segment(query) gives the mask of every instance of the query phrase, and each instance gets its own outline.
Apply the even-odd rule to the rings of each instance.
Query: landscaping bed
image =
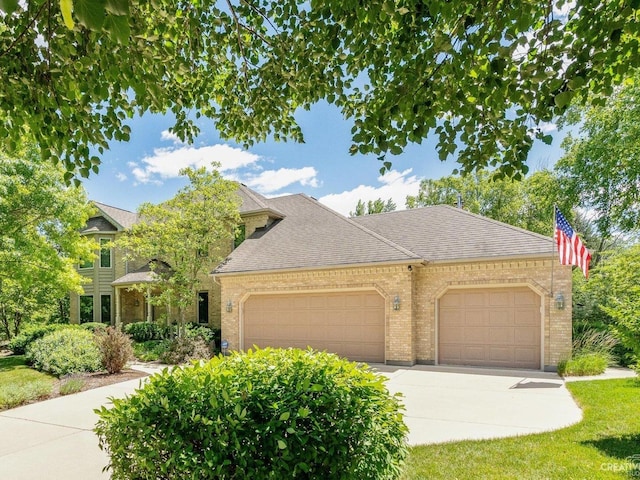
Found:
[[[42,373],[30,368],[23,355],[13,355],[7,350],[0,350],[0,411],[36,402],[50,399],[69,394],[101,387],[147,376],[147,373],[131,369],[125,369],[118,373],[110,374],[104,372],[76,374],[59,379],[53,376]]]

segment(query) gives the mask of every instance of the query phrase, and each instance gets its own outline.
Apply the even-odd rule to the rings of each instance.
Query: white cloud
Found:
[[[396,205],[398,210],[405,209],[406,195],[417,195],[421,181],[414,175],[410,175],[413,169],[408,169],[401,172],[393,170],[378,178],[379,186],[360,185],[352,190],[343,192],[338,194],[332,194],[321,197],[319,201],[342,214],[347,215],[354,210],[359,199],[365,202],[371,201],[381,198],[386,202],[390,197]]]
[[[241,149],[224,144],[201,147],[184,146],[179,148],[165,148],[155,149],[152,156],[145,157],[137,164],[130,161],[129,165],[132,169],[132,174],[139,183],[157,183],[170,178],[177,178],[181,169],[188,167],[196,168],[205,167],[210,167],[213,161],[220,162],[220,172],[230,171],[254,165],[259,161],[261,157]]]
[[[314,167],[305,167],[296,169],[286,168],[281,168],[277,170],[266,170],[257,175],[249,175],[244,178],[243,183],[252,188],[264,194],[270,194],[295,183],[299,183],[304,186],[318,187],[317,172]]]
[[[174,133],[169,131],[169,130],[165,130],[161,132],[161,140],[166,141],[170,141],[177,145],[184,144],[186,144]]]
[[[121,172],[118,172],[116,175],[116,179],[122,182],[123,181],[127,180],[127,175]]]
[[[555,131],[557,131],[557,124],[549,122],[541,122],[538,126],[543,133],[549,133]]]

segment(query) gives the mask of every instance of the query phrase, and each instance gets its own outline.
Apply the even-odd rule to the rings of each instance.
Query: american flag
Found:
[[[581,268],[585,278],[588,278],[588,270],[591,259],[591,255],[589,251],[584,245],[560,211],[556,206],[555,211],[556,220],[555,239],[558,249],[560,263],[563,265],[575,265]]]

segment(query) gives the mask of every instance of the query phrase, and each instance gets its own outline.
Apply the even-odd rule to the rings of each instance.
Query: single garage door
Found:
[[[445,364],[539,369],[541,353],[541,311],[540,296],[527,287],[521,288],[501,288],[450,290],[439,300],[438,360],[440,364]]]
[[[259,347],[283,347],[312,348],[338,354],[354,361],[375,362],[385,362],[385,305],[384,298],[376,292],[335,292],[337,293],[269,295],[254,295],[248,298],[244,305],[243,338],[243,346],[245,350],[255,345]]]

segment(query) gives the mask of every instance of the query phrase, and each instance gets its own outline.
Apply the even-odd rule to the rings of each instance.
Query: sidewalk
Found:
[[[144,379],[136,379],[0,412],[0,477],[13,480],[32,480],[36,479],[61,480],[81,480],[110,479],[110,474],[101,472],[108,462],[108,456],[98,446],[98,442],[93,429],[99,417],[92,410],[101,405],[108,405],[108,397],[120,398],[135,391]],[[159,368],[136,365],[132,367],[152,374]]]

